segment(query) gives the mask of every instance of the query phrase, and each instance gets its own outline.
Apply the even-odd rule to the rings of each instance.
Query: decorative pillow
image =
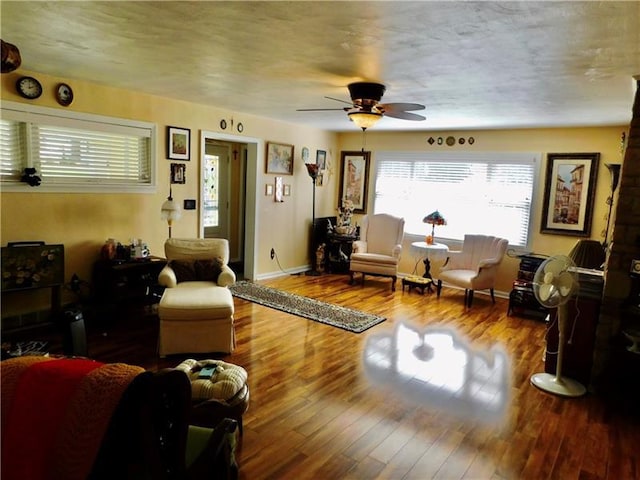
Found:
[[[189,261],[172,260],[169,265],[173,270],[175,274],[177,283],[189,281],[193,281],[197,280],[196,272],[194,268],[193,262]]]
[[[208,281],[217,282],[218,277],[222,271],[223,265],[222,259],[218,257],[212,259],[208,259],[196,260],[194,263],[195,275],[197,280],[204,281]]]

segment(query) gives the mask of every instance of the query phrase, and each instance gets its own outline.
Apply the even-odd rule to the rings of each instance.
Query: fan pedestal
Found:
[[[566,301],[558,306],[558,349],[556,367],[556,374],[554,375],[547,373],[539,373],[532,375],[530,380],[533,385],[547,392],[568,397],[578,397],[586,394],[586,389],[583,385],[576,381],[562,376],[562,369],[566,327],[567,323],[567,307]]]
[[[533,385],[547,392],[563,396],[572,397],[576,397],[584,395],[586,393],[586,389],[583,385],[576,381],[565,377],[558,378],[554,375],[547,373],[539,373],[532,375],[530,380]]]

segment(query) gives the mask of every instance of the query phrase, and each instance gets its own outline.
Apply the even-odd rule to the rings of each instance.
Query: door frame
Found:
[[[257,251],[257,239],[258,231],[257,226],[259,221],[257,204],[258,194],[257,189],[258,165],[264,164],[265,141],[258,138],[200,130],[200,159],[202,163],[205,150],[205,142],[207,138],[217,140],[245,144],[247,151],[245,196],[244,202],[245,208],[244,241],[244,277],[248,280],[253,281],[257,279],[256,265]],[[199,220],[199,237],[204,238],[204,228],[201,214]],[[202,176],[199,172],[199,189],[202,189]]]
[[[230,196],[229,187],[231,175],[231,150],[230,143],[212,143],[209,147],[219,148],[224,151],[226,165],[223,165],[224,161],[219,163],[218,174],[218,192],[225,194],[220,196],[225,203],[222,207],[218,203],[218,216],[219,223],[215,236],[220,237],[228,236],[230,231]],[[200,175],[201,180],[204,175],[203,171],[205,163],[204,157],[207,155],[205,143],[205,150],[202,156]],[[204,204],[205,192],[202,184],[200,185],[200,204],[204,209]],[[203,223],[202,232],[202,236],[205,237],[205,229],[214,227],[204,227]],[[204,215],[204,211],[200,211],[200,222]],[[223,208],[224,212],[220,213]]]

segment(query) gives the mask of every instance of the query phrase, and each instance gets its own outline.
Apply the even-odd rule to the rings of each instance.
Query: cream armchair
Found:
[[[227,264],[229,259],[229,247],[227,239],[170,239],[165,242],[165,255],[169,263],[159,274],[159,284],[166,287],[159,304],[158,313],[160,320],[159,351],[160,356],[177,353],[199,353],[218,352],[231,353],[235,346],[234,323],[234,302],[230,291],[227,287],[235,282],[235,274]]]
[[[496,237],[481,235],[465,235],[461,251],[449,251],[449,257],[441,269],[437,283],[437,296],[440,296],[443,281],[465,289],[465,306],[471,307],[473,299],[474,290],[490,289],[491,300],[495,303],[494,286],[498,266],[501,262],[508,246],[508,240]]]
[[[397,278],[397,272],[402,250],[402,241],[404,233],[404,219],[387,214],[378,214],[363,217],[360,232],[360,240],[354,241],[350,264],[350,283],[353,284],[355,272],[362,273],[362,284],[364,284],[365,274],[388,277],[392,278],[391,288],[394,292]]]

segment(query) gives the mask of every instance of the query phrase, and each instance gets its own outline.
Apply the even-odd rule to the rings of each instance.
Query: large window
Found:
[[[35,168],[37,176],[42,179],[41,190],[55,189],[65,191],[94,190],[117,191],[143,191],[155,186],[153,166],[155,139],[155,124],[55,110],[5,102],[2,106],[2,118],[0,122],[0,178],[3,189],[17,190],[27,188],[21,180],[25,168]]]
[[[423,223],[423,217],[438,209],[447,221],[447,225],[436,227],[436,237],[461,241],[466,233],[487,234],[507,238],[511,246],[526,246],[528,241],[532,200],[540,158],[540,154],[526,153],[462,153],[380,152],[376,154],[377,165],[374,213],[388,213],[405,218],[405,232],[410,234],[425,235],[430,232],[430,226]]]

